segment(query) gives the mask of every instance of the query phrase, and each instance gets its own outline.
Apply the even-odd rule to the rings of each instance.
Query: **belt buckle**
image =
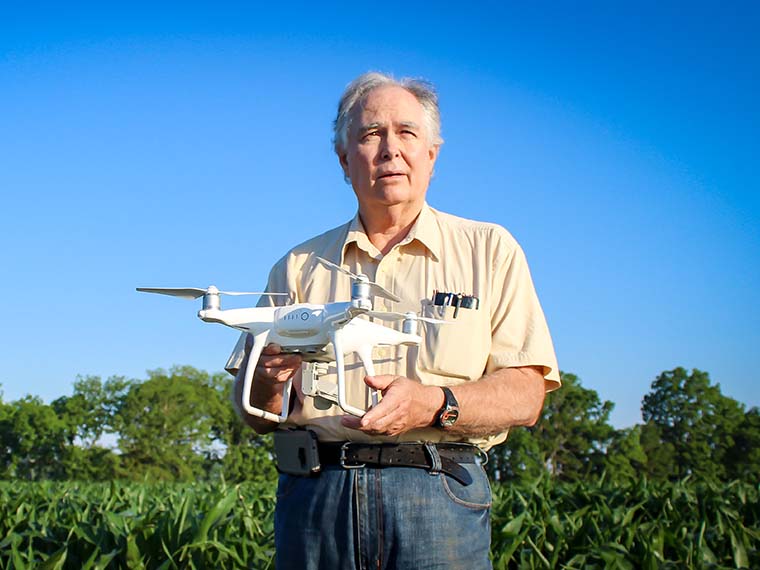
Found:
[[[341,446],[340,459],[340,466],[345,469],[360,469],[365,467],[367,465],[364,463],[354,465],[350,465],[346,464],[347,459],[346,454],[348,447],[353,442],[346,442]]]

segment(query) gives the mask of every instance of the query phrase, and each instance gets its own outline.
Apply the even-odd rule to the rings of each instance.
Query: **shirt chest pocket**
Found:
[[[458,308],[450,306],[435,306],[428,302],[423,308],[422,314],[427,317],[444,320],[446,324],[423,324],[420,331],[423,338],[420,346],[417,364],[419,370],[454,379],[475,380],[483,375],[491,348],[490,323],[488,312],[481,309]]]

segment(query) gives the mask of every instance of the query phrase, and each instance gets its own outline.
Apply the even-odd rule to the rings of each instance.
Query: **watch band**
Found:
[[[435,427],[439,427],[445,429],[454,425],[459,417],[459,405],[451,390],[447,387],[441,387],[444,394],[444,403],[436,418]]]

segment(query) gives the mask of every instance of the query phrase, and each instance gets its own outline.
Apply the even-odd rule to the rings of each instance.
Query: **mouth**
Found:
[[[403,177],[405,176],[405,174],[401,172],[389,172],[378,175],[377,179],[380,180],[388,180]]]

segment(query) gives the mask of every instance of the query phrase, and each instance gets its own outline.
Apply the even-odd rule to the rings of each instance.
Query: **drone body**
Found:
[[[367,279],[365,275],[355,275],[327,261],[317,258],[321,262],[350,275],[354,278],[351,301],[320,304],[300,303],[278,307],[261,307],[221,310],[220,295],[262,294],[267,295],[288,295],[281,293],[244,293],[220,291],[212,285],[208,289],[184,288],[137,288],[138,291],[190,298],[203,297],[203,307],[198,313],[198,317],[205,322],[218,323],[251,334],[254,342],[248,358],[243,384],[243,394],[240,405],[248,414],[281,423],[288,418],[292,380],[287,381],[283,389],[283,406],[279,415],[250,405],[254,369],[263,349],[270,342],[281,346],[283,352],[300,354],[304,362],[302,390],[304,395],[336,403],[346,412],[360,417],[367,411],[348,404],[346,396],[344,356],[355,352],[361,361],[368,375],[375,375],[372,350],[374,346],[417,345],[423,340],[417,333],[417,323],[421,321],[436,324],[444,322],[411,314],[372,311],[370,293],[397,301],[397,297]],[[366,316],[387,320],[403,320],[402,331],[360,318]],[[326,372],[325,364],[335,362],[337,379],[335,383],[320,381],[318,377]],[[371,391],[372,405],[377,404],[377,394]]]
[[[306,380],[304,395],[318,397],[337,403],[347,413],[360,416],[367,411],[350,405],[346,399],[344,355],[354,352],[358,355],[368,375],[374,375],[372,352],[373,346],[416,345],[422,341],[419,335],[406,333],[356,317],[370,311],[352,308],[351,303],[337,302],[323,305],[309,304],[298,304],[282,307],[266,307],[224,310],[218,309],[202,310],[197,314],[202,321],[219,323],[251,334],[255,340],[249,356],[244,379],[242,407],[247,413],[273,421],[283,422],[287,419],[291,381],[287,382],[283,395],[283,410],[279,416],[252,406],[250,402],[254,369],[264,347],[271,342],[280,345],[282,352],[300,354],[305,363],[336,363],[337,380],[336,389],[321,386],[317,378],[323,370],[318,367],[308,367],[303,373],[314,375]],[[373,393],[373,404],[378,401]]]

